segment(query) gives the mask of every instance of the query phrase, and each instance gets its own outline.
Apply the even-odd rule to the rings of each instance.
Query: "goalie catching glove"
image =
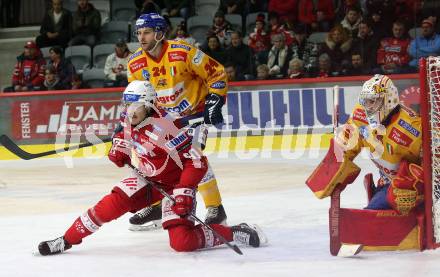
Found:
[[[223,122],[222,107],[223,106],[225,102],[224,97],[221,96],[217,94],[211,93],[206,96],[205,100],[204,119],[205,124],[214,125],[215,125],[219,124]]]
[[[410,164],[404,159],[399,166],[398,172],[395,178],[393,178],[387,192],[387,200],[391,207],[402,215],[406,215],[415,209],[420,204],[423,202],[424,185],[423,182],[423,168],[413,163]]]
[[[185,217],[191,213],[194,207],[195,190],[190,188],[177,188],[179,189],[174,189],[173,192],[174,203],[171,208],[175,214],[179,215],[181,217]]]

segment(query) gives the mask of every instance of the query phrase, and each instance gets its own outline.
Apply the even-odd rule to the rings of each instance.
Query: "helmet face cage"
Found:
[[[376,74],[370,79],[364,83],[362,90],[359,96],[359,103],[363,106],[367,116],[367,120],[369,118],[376,123],[382,122],[388,115],[399,103],[399,98],[397,90],[390,78],[384,75]],[[376,101],[376,106],[374,106],[373,101]]]

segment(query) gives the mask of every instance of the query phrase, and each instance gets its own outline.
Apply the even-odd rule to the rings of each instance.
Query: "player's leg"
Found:
[[[171,208],[172,204],[170,200],[165,198],[162,202],[162,227],[169,231],[170,246],[175,250],[179,252],[187,252],[205,248],[210,248],[222,244],[222,242],[219,238],[215,236],[212,230],[201,224],[195,226],[193,217],[189,216],[183,218],[175,214]],[[259,227],[255,225],[250,226],[245,223],[230,227],[218,224],[209,224],[209,226],[228,241],[234,241],[241,244],[257,247],[267,242],[267,239]],[[193,210],[197,210],[195,200]]]
[[[206,224],[226,224],[227,217],[223,206],[221,197],[220,192],[218,188],[217,181],[211,167],[210,166],[206,174],[199,184],[198,189],[204,201],[207,212],[205,219]]]
[[[41,255],[48,255],[59,254],[72,247],[73,245],[82,243],[82,239],[97,231],[103,224],[118,218],[127,212],[132,211],[136,211],[148,204],[149,192],[145,182],[137,177],[130,177],[123,180],[113,189],[111,193],[103,197],[99,202],[76,219],[63,236],[52,240],[41,242],[38,247]],[[151,193],[149,198],[154,199]]]

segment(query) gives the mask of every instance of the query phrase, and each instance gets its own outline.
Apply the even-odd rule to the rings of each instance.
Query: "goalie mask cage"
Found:
[[[425,189],[425,204],[426,226],[425,230],[426,234],[426,247],[429,249],[440,247],[440,57],[430,57],[420,59],[419,63],[420,87],[421,95],[420,112],[422,120],[422,130],[423,142],[422,146]]]

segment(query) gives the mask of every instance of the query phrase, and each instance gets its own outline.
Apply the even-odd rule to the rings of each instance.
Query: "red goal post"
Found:
[[[426,234],[426,248],[431,249],[440,247],[440,57],[430,57],[420,59],[419,64],[420,88],[421,95],[420,112],[422,122],[423,150],[423,159],[422,163],[424,170],[425,193],[424,197],[425,203],[426,226],[425,230]]]

